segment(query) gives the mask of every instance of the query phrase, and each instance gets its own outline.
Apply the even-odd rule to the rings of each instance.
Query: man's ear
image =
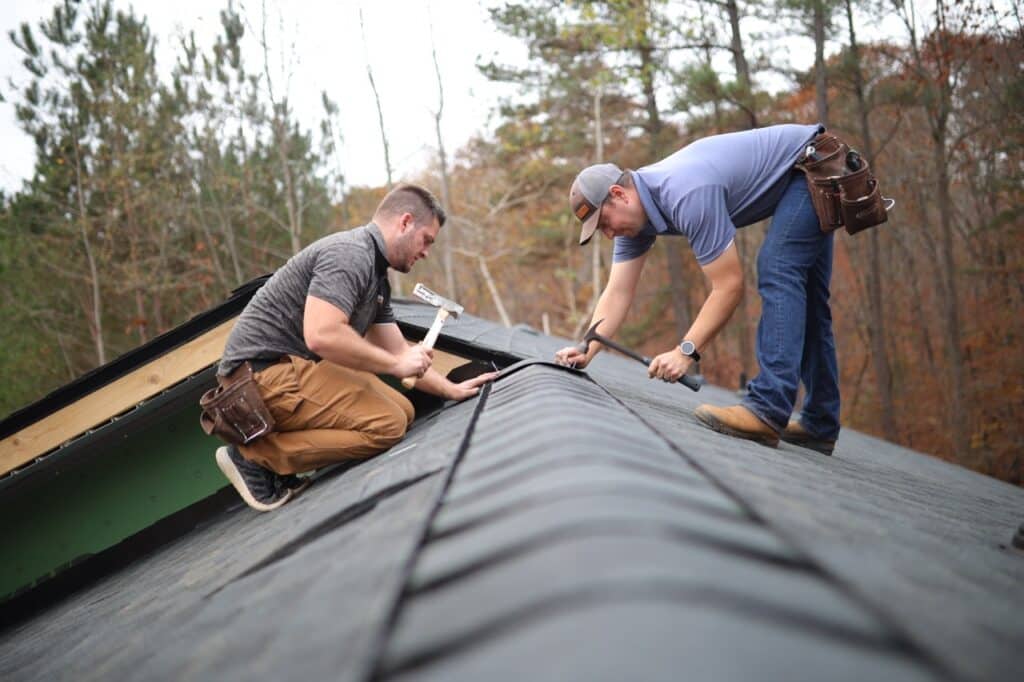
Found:
[[[404,212],[399,219],[399,230],[400,234],[404,234],[410,230],[415,229],[415,218],[410,212]]]
[[[621,202],[624,198],[626,194],[625,190],[622,186],[618,185],[612,185],[609,189],[608,193],[609,197],[616,201]]]

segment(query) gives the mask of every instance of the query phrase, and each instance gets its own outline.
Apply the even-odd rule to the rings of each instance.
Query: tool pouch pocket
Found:
[[[205,433],[216,436],[233,445],[240,445],[248,443],[274,430],[275,422],[259,392],[259,388],[254,379],[251,365],[247,362],[240,366],[228,377],[217,377],[219,385],[205,392],[200,399],[201,414],[200,423]]]
[[[887,221],[887,210],[894,202],[881,196],[876,179],[872,173],[869,164],[855,151],[834,135],[822,132],[810,145],[796,167],[805,173],[812,202],[822,230],[827,233],[844,226],[851,235]]]
[[[813,206],[818,217],[822,231],[827,233],[835,230],[843,226],[843,221],[840,206],[840,191],[838,182],[832,177],[823,177],[817,178],[807,175],[807,181]]]
[[[840,214],[847,231],[851,235],[887,221],[887,211],[876,180],[872,174],[866,161],[861,159],[862,168],[839,178],[840,194]]]

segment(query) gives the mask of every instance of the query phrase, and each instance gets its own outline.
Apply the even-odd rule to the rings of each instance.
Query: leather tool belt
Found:
[[[805,173],[811,198],[823,232],[831,232],[843,226],[851,235],[887,221],[887,212],[896,204],[894,200],[882,197],[877,180],[873,174],[867,161],[836,136],[824,131],[814,138],[794,167]]]
[[[246,444],[273,431],[275,426],[275,422],[260,394],[258,385],[254,382],[252,365],[247,360],[227,377],[217,376],[218,386],[205,392],[200,399],[201,414],[200,423],[205,433],[216,436],[233,445],[241,445]]]

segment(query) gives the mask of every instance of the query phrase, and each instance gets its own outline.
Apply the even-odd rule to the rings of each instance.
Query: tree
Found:
[[[44,201],[47,216],[39,245],[44,263],[51,248],[67,249],[68,258],[54,264],[57,276],[85,281],[79,301],[93,343],[96,363],[105,363],[112,339],[122,336],[109,329],[108,318],[113,317],[126,332],[135,331],[145,341],[147,321],[146,300],[151,283],[147,263],[153,256],[155,241],[142,224],[156,211],[159,192],[155,185],[142,185],[138,178],[150,176],[167,161],[169,116],[162,103],[166,95],[156,77],[153,42],[146,24],[131,13],[114,12],[110,2],[98,2],[81,15],[77,3],[65,2],[38,28],[48,45],[40,45],[28,24],[10,37],[25,56],[25,66],[33,76],[16,108],[21,125],[35,140],[38,163],[31,190]],[[126,320],[124,310],[135,313]],[[83,254],[77,263],[74,253]],[[108,306],[109,298],[119,302]]]
[[[452,212],[451,195],[449,180],[448,161],[441,128],[444,107],[444,90],[431,21],[430,27],[432,59],[438,86],[438,107],[434,113],[435,129],[438,148],[438,166],[440,178],[441,195],[440,200],[445,212],[450,216]],[[445,288],[447,295],[457,300],[458,296],[453,255],[453,245],[458,239],[454,221],[442,245],[442,254],[445,279]]]
[[[36,144],[35,175],[9,200],[4,228],[12,251],[2,286],[14,314],[41,337],[37,345],[72,376],[102,363],[218,301],[242,280],[277,266],[307,238],[304,224],[327,225],[331,212],[328,174],[309,134],[295,120],[286,98],[270,87],[267,62],[261,76],[248,74],[240,60],[245,21],[230,6],[221,14],[224,32],[207,55],[187,36],[168,85],[163,82],[156,65],[155,44],[144,18],[114,9],[110,0],[96,0],[86,5],[67,0],[36,28],[25,24],[9,36],[23,55],[27,78],[13,98],[20,123]],[[58,381],[61,374],[40,372],[46,381]],[[15,344],[28,362],[33,349]]]
[[[958,269],[953,221],[955,211],[951,190],[950,168],[961,143],[974,131],[957,126],[959,91],[972,56],[988,39],[972,39],[971,32],[981,14],[981,8],[972,1],[955,5],[945,0],[935,2],[934,24],[923,38],[919,38],[916,7],[913,1],[894,0],[898,15],[902,20],[909,39],[909,50],[903,62],[907,74],[917,88],[932,144],[932,163],[936,213],[939,221],[938,246],[939,261],[938,281],[942,304],[949,404],[949,421],[954,437],[954,447],[959,456],[966,457],[969,449],[969,425],[965,419],[965,380]]]
[[[871,230],[868,235],[868,250],[865,277],[867,315],[870,321],[867,327],[871,355],[879,401],[880,420],[884,437],[889,440],[895,440],[897,436],[892,386],[892,372],[886,343],[887,337],[887,320],[883,296],[884,277],[882,268],[881,235],[879,230]],[[877,152],[870,119],[872,100],[865,77],[861,56],[861,48],[856,35],[853,0],[845,0],[844,6],[848,35],[848,45],[841,63],[841,71],[848,81],[856,104],[857,122],[862,146],[861,150],[865,159],[879,173]]]

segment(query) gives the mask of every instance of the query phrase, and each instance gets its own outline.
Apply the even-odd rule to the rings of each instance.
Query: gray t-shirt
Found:
[[[257,292],[240,315],[227,341],[217,372],[226,376],[245,360],[273,360],[285,355],[293,355],[316,361],[321,359],[305,345],[303,330],[304,306],[308,294],[329,302],[348,315],[350,325],[363,336],[372,324],[395,322],[390,302],[390,289],[387,279],[388,264],[383,237],[374,223],[365,226],[327,236],[311,244],[289,259]]]
[[[706,137],[692,143],[659,162],[639,169],[631,174],[649,221],[637,236],[614,238],[613,262],[629,261],[647,252],[659,235],[681,235],[687,238],[698,262],[703,266],[717,259],[733,241],[736,229],[771,216],[787,185],[794,165],[810,141],[823,129],[818,125],[783,124],[752,130]]]

